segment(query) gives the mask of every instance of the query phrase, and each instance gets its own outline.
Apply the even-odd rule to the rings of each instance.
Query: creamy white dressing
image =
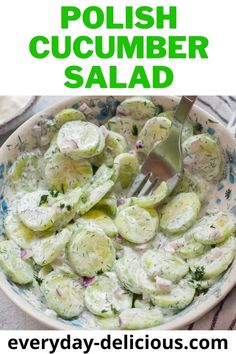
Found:
[[[24,108],[31,98],[33,96],[0,96],[0,124],[4,123],[8,121],[16,115],[20,110]]]

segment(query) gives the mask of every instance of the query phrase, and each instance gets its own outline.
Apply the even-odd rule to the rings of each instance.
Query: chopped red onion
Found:
[[[140,140],[136,142],[136,149],[143,149],[144,147],[144,142],[141,140]]]
[[[122,327],[122,320],[120,316],[118,320],[119,322],[119,327]]]
[[[61,290],[62,289],[57,288],[56,291],[57,295],[61,297],[63,294]]]
[[[123,240],[120,234],[117,234],[115,238],[116,241],[121,242]]]
[[[117,201],[117,206],[119,206],[125,204],[125,200],[126,202],[125,198],[118,198]]]
[[[95,281],[96,277],[94,276],[92,277],[84,277],[83,280],[82,285],[86,287],[90,285]]]
[[[21,255],[21,259],[26,260],[32,256],[32,252],[28,250],[24,250],[26,249],[22,250],[21,249],[20,257]]]

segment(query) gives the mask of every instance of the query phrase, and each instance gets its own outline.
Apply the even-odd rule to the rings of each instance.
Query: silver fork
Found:
[[[176,186],[179,181],[183,171],[182,139],[182,131],[183,125],[187,118],[197,97],[198,96],[183,96],[175,112],[173,121],[167,139],[158,143],[149,154],[146,158],[141,168],[141,172],[134,181],[128,193],[128,197],[135,196],[145,196],[151,194],[154,189],[164,180],[168,186],[168,193],[170,194]]]

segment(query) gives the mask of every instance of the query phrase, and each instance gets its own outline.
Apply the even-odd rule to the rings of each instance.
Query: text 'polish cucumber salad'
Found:
[[[10,190],[8,201],[8,213],[4,221],[4,240],[0,242],[0,266],[9,280],[23,287],[32,287],[47,306],[51,314],[68,321],[79,317],[86,328],[129,329],[140,329],[159,326],[190,304],[199,296],[203,296],[227,269],[234,259],[236,251],[235,233],[236,229],[236,219],[231,213],[218,210],[208,211],[206,207],[211,187],[223,178],[225,156],[217,139],[207,133],[197,134],[190,121],[185,122],[183,130],[184,173],[177,187],[169,198],[162,203],[168,192],[166,183],[162,182],[150,196],[126,198],[127,194],[145,158],[155,144],[167,138],[173,119],[173,111],[162,112],[162,106],[156,106],[149,99],[139,97],[124,100],[117,108],[116,116],[110,119],[105,125],[99,126],[88,121],[83,112],[69,107],[56,114],[51,122],[53,132],[48,139],[48,144],[19,156],[9,170]]]

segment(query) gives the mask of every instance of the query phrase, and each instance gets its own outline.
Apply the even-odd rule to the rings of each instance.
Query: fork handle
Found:
[[[182,97],[179,104],[176,109],[175,114],[175,119],[179,121],[180,123],[184,124],[184,123],[188,116],[197,98],[197,96],[182,96]]]

